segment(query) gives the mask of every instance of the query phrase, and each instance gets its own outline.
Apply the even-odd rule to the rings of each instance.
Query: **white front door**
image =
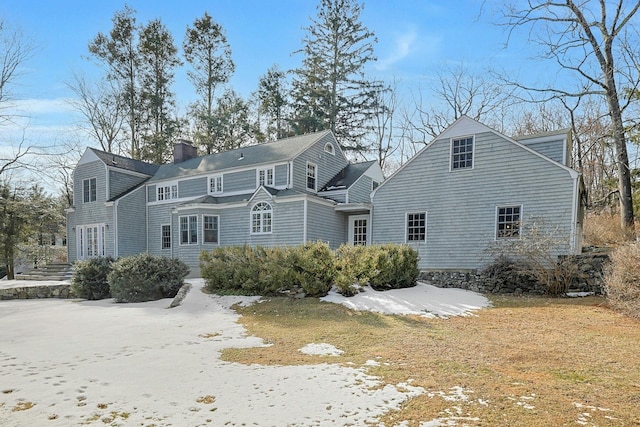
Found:
[[[369,215],[358,215],[354,216],[349,216],[349,244],[354,245],[365,245],[369,244]]]

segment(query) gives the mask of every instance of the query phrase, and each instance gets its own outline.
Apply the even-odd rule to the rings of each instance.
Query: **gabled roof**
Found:
[[[110,153],[93,148],[89,148],[98,158],[108,166],[138,173],[150,176],[154,175],[159,168],[159,166],[157,165],[133,159]]]
[[[282,197],[287,196],[293,196],[303,194],[307,194],[291,189],[284,189],[280,190],[268,187],[259,187],[254,193],[250,193],[228,196],[216,197],[209,195],[203,196],[180,204],[177,206],[189,206],[201,204],[210,205],[217,205],[229,203],[248,202],[262,189],[269,193],[272,196]]]
[[[150,181],[153,182],[206,173],[213,173],[229,169],[271,163],[289,161],[331,132],[327,130],[315,133],[287,138],[267,143],[244,147],[228,151],[195,158],[179,163],[162,165]]]
[[[350,164],[345,167],[326,184],[319,192],[346,189],[352,185],[372,166],[377,162],[375,160],[361,163]]]

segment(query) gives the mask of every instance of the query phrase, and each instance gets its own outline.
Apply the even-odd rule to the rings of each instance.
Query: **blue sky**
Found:
[[[437,1],[427,0],[366,0],[361,20],[379,38],[375,49],[379,61],[370,67],[367,73],[389,81],[395,78],[404,87],[413,90],[425,85],[439,68],[447,64],[463,64],[467,68],[481,70],[490,65],[526,69],[528,63],[526,49],[502,49],[507,36],[503,29],[492,24],[493,17],[488,2],[480,0]],[[55,145],[70,137],[69,129],[79,118],[63,101],[73,95],[65,83],[70,81],[74,72],[91,74],[97,72],[95,64],[88,60],[87,44],[99,32],[107,33],[111,29],[114,12],[123,9],[125,3],[117,1],[60,0],[56,1],[18,0],[0,3],[0,17],[11,26],[19,28],[36,47],[33,58],[25,65],[25,73],[12,93],[19,101],[27,138],[38,144],[53,139]],[[316,13],[316,0],[252,0],[166,1],[132,0],[126,4],[137,11],[138,22],[145,23],[151,19],[160,18],[172,34],[177,45],[181,45],[186,27],[206,11],[225,29],[237,70],[229,84],[246,98],[257,86],[258,79],[274,63],[286,70],[298,66],[303,56],[291,54],[300,47],[305,28]],[[195,96],[185,76],[187,67],[177,72],[174,88],[181,111]],[[6,144],[6,129],[2,138],[0,145]],[[19,132],[8,134],[17,139]]]

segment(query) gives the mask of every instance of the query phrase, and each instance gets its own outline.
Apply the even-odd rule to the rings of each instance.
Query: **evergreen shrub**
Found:
[[[115,298],[116,302],[141,302],[174,297],[184,282],[184,278],[189,274],[189,268],[185,263],[178,259],[152,255],[145,253],[137,255],[121,258],[114,262],[112,271],[108,274],[108,280],[112,296]]]
[[[78,261],[73,265],[73,273],[71,279],[71,291],[74,296],[90,300],[97,300],[110,298],[111,294],[108,279],[108,275],[111,271],[114,260],[111,256],[99,257]]]

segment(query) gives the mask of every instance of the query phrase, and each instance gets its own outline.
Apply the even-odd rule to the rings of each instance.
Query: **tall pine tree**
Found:
[[[355,0],[322,0],[317,8],[318,15],[306,29],[307,33],[303,40],[304,47],[296,53],[304,54],[302,66],[294,71],[293,92],[295,110],[292,125],[296,133],[304,133],[327,129],[332,130],[345,150],[361,153],[368,151],[364,136],[370,131],[370,120],[375,112],[375,98],[383,86],[381,82],[366,80],[365,75],[365,65],[376,60],[374,53],[375,35],[364,26],[360,20],[362,8]]]
[[[228,81],[235,69],[231,56],[231,50],[221,25],[215,22],[206,12],[202,18],[194,20],[193,27],[188,27],[183,43],[184,56],[187,62],[192,66],[192,70],[188,71],[188,76],[200,98],[190,106],[190,113],[195,123],[194,139],[198,146],[202,147],[206,153],[210,154],[216,150],[216,135],[218,131],[215,127],[217,122],[214,118],[217,103],[216,94],[217,89]]]

